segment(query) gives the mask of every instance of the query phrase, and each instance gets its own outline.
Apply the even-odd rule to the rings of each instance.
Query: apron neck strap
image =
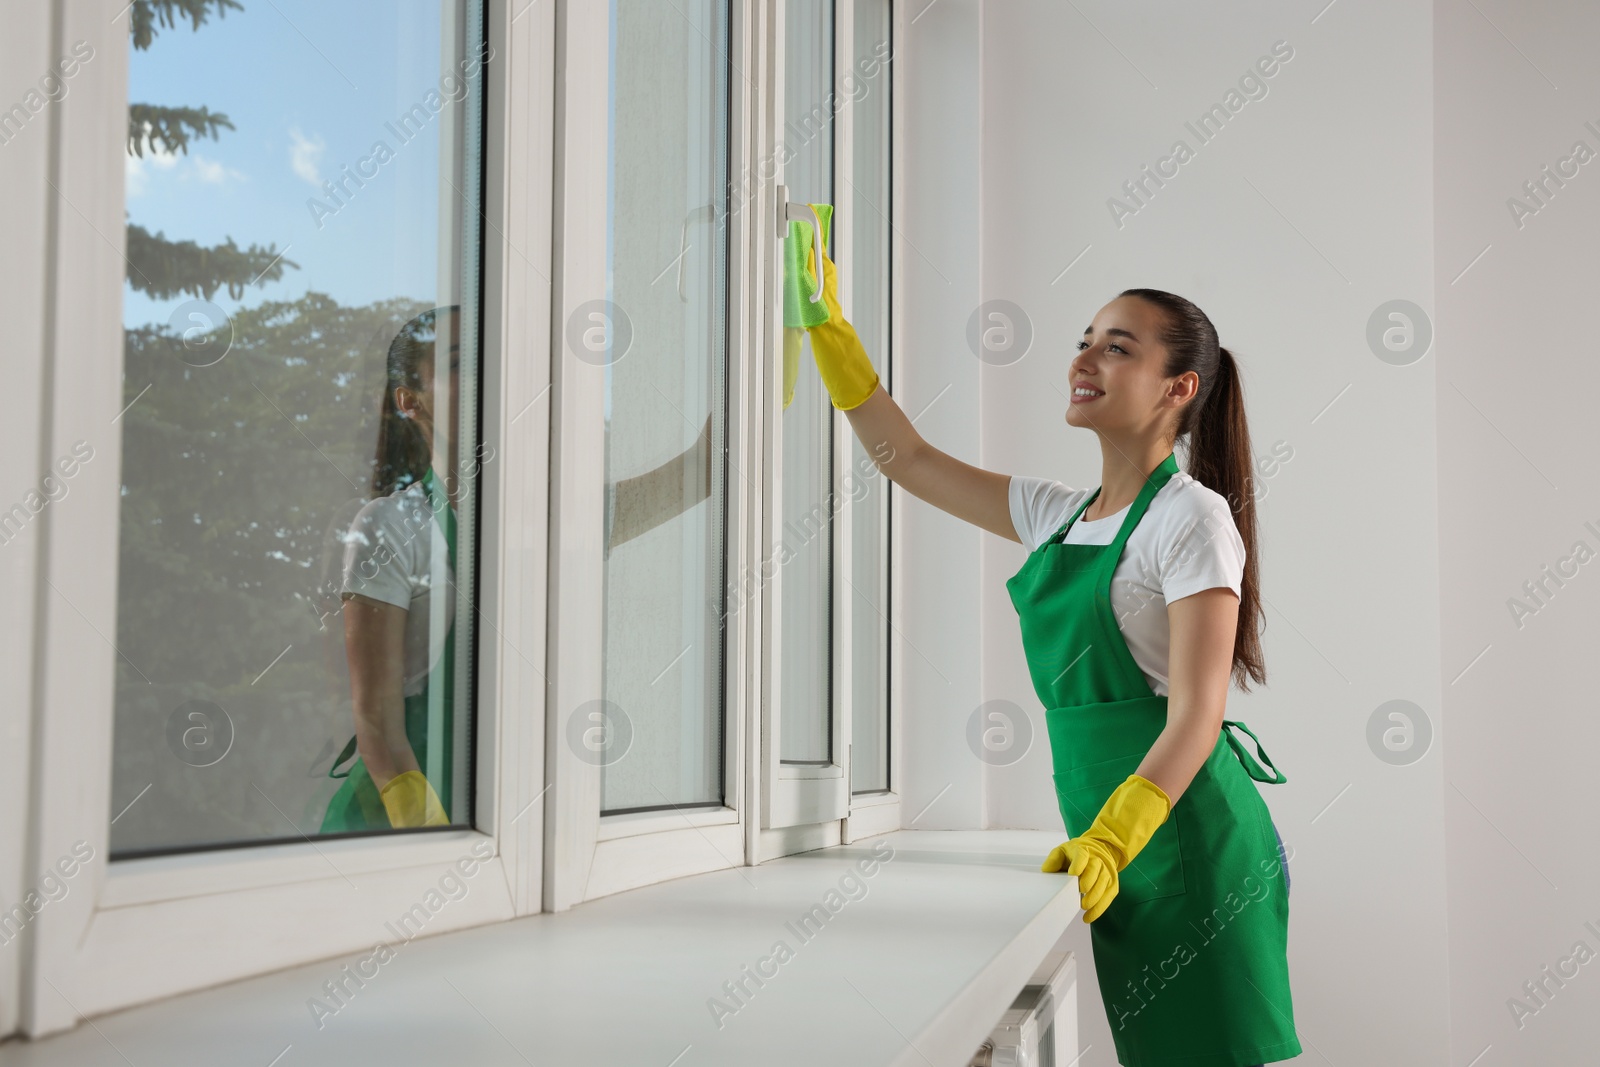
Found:
[[[1135,527],[1142,518],[1154,497],[1167,482],[1178,470],[1175,453],[1170,452],[1147,477],[1144,485],[1128,511],[1113,543],[1120,547],[1125,543]]]
[[[1172,476],[1179,470],[1174,452],[1170,452],[1147,477],[1143,487],[1128,511],[1112,544],[1117,546],[1119,551],[1143,516],[1154,497]],[[1051,538],[1050,542],[1063,541],[1071,527],[1088,507],[1101,494],[1098,487]]]

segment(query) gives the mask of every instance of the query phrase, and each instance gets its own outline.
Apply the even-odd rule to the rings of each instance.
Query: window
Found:
[[[890,0],[855,0],[852,81],[844,86],[852,132],[852,176],[845,191],[850,206],[852,263],[849,316],[887,389],[891,389],[891,162],[892,99],[891,90],[892,24]],[[873,460],[852,432],[849,465],[844,477],[851,515],[852,708],[851,788],[856,795],[890,791],[889,686],[889,482],[877,473]]]
[[[729,609],[724,590],[745,551],[739,530],[753,490],[754,469],[730,458],[744,445],[729,432],[731,400],[749,379],[729,355],[746,347],[733,333],[751,293],[738,234],[748,234],[745,215],[732,206],[729,173],[737,116],[749,113],[749,84],[734,74],[731,55],[749,24],[729,0],[702,0],[664,5],[645,0],[570,7],[558,47],[569,55],[606,56],[607,62],[567,65],[558,144],[556,218],[560,251],[553,278],[560,347],[552,352],[551,617],[548,652],[554,849],[544,869],[544,906],[552,911],[624,888],[743,861],[738,778],[745,615]]]
[[[24,981],[30,1033],[50,1032],[89,1014],[372,945],[374,909],[437,899],[441,869],[472,859],[474,891],[427,915],[428,932],[492,922],[539,908],[525,893],[528,849],[514,815],[529,799],[525,737],[544,709],[521,712],[529,600],[544,606],[543,576],[503,584],[496,569],[525,568],[527,534],[505,545],[502,515],[542,509],[542,486],[526,473],[543,417],[503,412],[525,381],[507,374],[507,285],[549,274],[548,241],[529,220],[530,203],[548,212],[550,181],[534,166],[486,199],[485,113],[499,116],[495,168],[529,156],[527,127],[554,111],[554,86],[526,86],[523,129],[505,132],[505,89],[488,72],[550,63],[553,18],[541,12],[513,27],[509,11],[473,0],[417,0],[397,19],[392,4],[371,0],[341,4],[136,1],[116,11],[58,4],[50,38],[79,43],[69,106],[54,109],[34,146],[49,203],[45,268],[72,299],[44,305],[50,340],[41,364],[60,403],[40,439],[84,442],[68,505],[37,529],[41,607],[32,870],[76,868],[70,893],[21,918],[33,941]],[[371,687],[366,721],[388,726],[393,761],[410,757],[438,800],[420,789],[397,830],[377,790],[354,795],[343,826],[328,825],[349,740],[366,763],[362,686]]]
[[[553,279],[560,351],[552,353],[550,716],[553,834],[543,902],[552,911],[638,885],[838,841],[852,810],[851,748],[859,736],[867,763],[856,790],[884,809],[861,833],[899,818],[889,778],[887,486],[832,405],[806,353],[788,406],[782,405],[781,216],[790,204],[829,203],[842,296],[887,380],[889,180],[888,131],[889,5],[881,0],[754,5],[717,0],[672,4],[619,0],[605,7],[572,7],[560,45],[567,55],[608,56],[607,63],[565,67],[555,214],[561,247]]]
[[[602,775],[602,815],[723,805],[725,720],[722,603],[727,540],[723,451],[726,429],[728,12],[726,0],[690,0],[674,5],[652,0],[616,0],[611,38],[607,184],[606,304],[588,314],[587,337],[603,340],[592,355],[604,368],[606,539],[604,549],[603,701],[589,719],[606,737],[596,756]]]
[[[442,0],[412,5],[402,19],[386,4],[283,3],[200,8],[193,24],[157,5],[134,4],[126,188],[128,209],[116,696],[111,824],[112,858],[430,824],[469,825],[477,474],[495,450],[477,439],[480,118],[484,30],[476,5]]]
[[[778,740],[766,749],[767,803],[762,825],[775,830],[853,817],[863,804],[882,808],[855,828],[867,832],[898,817],[897,799],[890,791],[889,703],[888,486],[843,416],[837,414],[812,365],[807,336],[793,400],[781,413],[782,459],[774,464],[780,507],[774,516],[768,550],[782,559],[772,593],[779,604],[776,673],[763,724]],[[831,254],[838,265],[840,300],[887,387],[889,376],[889,165],[891,13],[887,0],[787,5],[784,48],[782,180],[789,205],[833,204]],[[763,854],[774,854],[815,837],[771,836]],[[856,801],[851,794],[874,794],[877,799]]]
[[[779,828],[840,819],[847,814],[843,769],[847,761],[840,730],[844,707],[836,698],[835,605],[837,515],[834,462],[837,430],[832,404],[814,368],[808,335],[802,337],[801,368],[790,405],[780,410],[775,438],[781,441],[780,454],[773,457],[774,504],[762,549],[777,561],[771,590],[777,619],[775,649],[763,729],[770,737],[764,769],[768,784],[762,827]],[[835,5],[829,0],[814,4],[786,4],[779,137],[782,179],[787,205],[834,204],[838,97],[834,90]]]

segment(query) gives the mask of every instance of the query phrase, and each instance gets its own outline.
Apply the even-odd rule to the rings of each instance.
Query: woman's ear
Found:
[[[395,393],[395,405],[398,415],[403,418],[416,419],[419,415],[426,417],[430,414],[422,401],[422,394],[418,391],[405,386],[397,386]]]

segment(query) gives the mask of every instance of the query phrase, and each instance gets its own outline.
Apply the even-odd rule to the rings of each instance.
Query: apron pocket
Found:
[[[1184,894],[1186,890],[1182,857],[1178,810],[1172,812],[1133,860],[1118,876],[1118,898],[1132,903]],[[1112,792],[1137,770],[1146,753],[1139,752],[1053,775],[1060,810],[1069,834],[1075,838],[1086,832]]]

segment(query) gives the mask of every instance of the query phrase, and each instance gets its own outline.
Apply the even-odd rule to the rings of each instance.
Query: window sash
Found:
[[[551,594],[549,755],[551,818],[543,904],[552,911],[639,885],[744,863],[746,854],[741,785],[744,779],[747,707],[755,637],[754,612],[745,607],[728,614],[724,631],[722,774],[723,806],[602,815],[601,770],[564,743],[571,713],[603,695],[603,662],[601,658],[604,485],[603,369],[556,351],[552,359],[556,423],[550,478],[553,501],[550,561]],[[750,278],[755,211],[739,201],[744,194],[762,194],[740,169],[749,152],[748,118],[756,104],[752,87],[735,72],[729,79],[726,149],[733,204],[728,216],[726,327],[728,476],[725,480],[725,575],[744,575],[753,550],[746,532],[757,500],[741,471],[754,472],[752,420],[743,417],[760,376],[735,355],[750,350],[758,282]],[[608,127],[607,64],[568,64],[556,156],[558,180],[555,219],[559,260],[552,303],[557,327],[551,343],[562,344],[561,327],[585,302],[606,298],[606,146],[583,132]],[[561,46],[570,55],[607,55],[610,15],[604,5],[581,5],[568,11]],[[729,54],[735,71],[750,71],[757,61],[759,12],[736,0],[729,10]]]
[[[505,442],[504,462],[484,467],[479,656],[476,799],[478,828],[207,850],[107,863],[115,651],[100,635],[115,632],[116,567],[82,567],[73,560],[116,560],[121,448],[113,423],[121,406],[124,162],[129,40],[122,2],[96,4],[58,3],[62,40],[88,40],[96,51],[48,118],[60,131],[49,196],[64,202],[48,223],[52,288],[74,298],[49,305],[44,371],[55,379],[49,448],[92,434],[97,456],[73,481],[74,521],[42,525],[43,660],[33,723],[37,737],[38,831],[23,853],[24,885],[31,886],[81,841],[92,857],[26,925],[35,950],[15,989],[22,1029],[33,1037],[68,1028],[87,1015],[344,952],[368,949],[383,936],[382,921],[421,902],[455,860],[490,855],[474,867],[469,893],[430,919],[428,933],[507,919],[539,909],[543,680],[532,656],[544,642],[544,524],[512,521],[547,514],[543,456],[548,438],[547,373],[538,339],[550,336],[543,280],[550,276],[550,176],[545,149],[552,124],[555,86],[533,74],[554,66],[555,18],[551,4],[514,14],[507,0],[489,0],[485,31],[502,62],[486,67],[484,436]]]
[[[874,644],[888,650],[886,714],[888,789],[851,794],[842,836],[845,844],[902,827],[902,680],[905,642],[895,621],[904,617],[900,584],[894,580],[904,527],[900,519],[905,496],[878,473],[883,485],[874,489],[887,495],[881,504],[873,492],[861,499],[866,506],[883,507],[886,518],[882,565],[887,619],[878,622],[889,632]],[[904,128],[904,95],[895,90],[898,68],[914,5],[888,0],[889,60],[876,75],[890,95],[888,168],[889,176],[887,261],[889,276],[883,282],[889,298],[887,317],[888,352],[880,354],[870,348],[884,389],[893,392],[897,354],[900,350],[902,294],[894,281],[894,264],[904,262],[909,250],[904,237],[893,225],[896,205],[903,203],[903,141],[894,132]],[[848,72],[859,79],[858,58],[871,51],[873,43],[855,39],[863,20],[857,17],[856,7],[867,0],[840,0],[836,19],[849,26],[852,40],[840,42],[836,67],[839,92],[844,92],[843,77]],[[856,181],[854,108],[843,109],[846,125],[839,138],[847,143],[848,170],[839,171]],[[840,289],[842,307],[848,318],[856,286],[847,287],[841,272]],[[852,729],[856,715],[864,712],[855,705],[853,684],[849,720]],[[845,191],[840,198],[851,203],[857,198],[851,185],[840,184]]]
[[[602,452],[603,382],[592,367],[570,359],[554,368],[557,428],[550,477],[555,508],[550,569],[552,585],[550,767],[552,820],[544,905],[551,910],[659,880],[747,863],[842,840],[852,801],[843,759],[824,767],[778,765],[773,745],[776,722],[762,715],[777,682],[770,660],[781,646],[779,592],[771,581],[754,580],[729,615],[726,637],[725,807],[600,816],[600,774],[563,744],[565,714],[601,696]],[[774,499],[781,499],[780,399],[771,372],[780,343],[778,199],[770,164],[780,135],[784,10],[782,0],[749,0],[731,5],[731,60],[747,77],[730,79],[728,160],[735,195],[728,238],[729,469],[764,472],[754,488],[742,477],[727,478],[727,572],[736,591],[761,570]],[[558,325],[586,301],[603,296],[604,155],[571,133],[557,145],[559,265],[554,306]],[[850,642],[848,614],[849,506],[840,481],[852,433],[845,418],[834,419],[833,491],[843,499],[842,520],[833,522],[835,732],[841,757],[848,758]],[[579,72],[569,64],[563,130],[606,128],[606,71],[598,64]],[[561,46],[573,55],[594,54],[608,38],[607,12],[572,12]],[[858,832],[878,832],[898,826],[898,794],[891,792],[859,797]],[[835,83],[852,67],[853,2],[840,0],[835,23]],[[847,247],[850,215],[847,197],[836,196],[835,247]],[[850,158],[847,124],[836,132],[835,174],[849,174]],[[841,267],[841,292],[848,292],[847,267]],[[743,352],[767,353],[767,358],[739,358]]]

